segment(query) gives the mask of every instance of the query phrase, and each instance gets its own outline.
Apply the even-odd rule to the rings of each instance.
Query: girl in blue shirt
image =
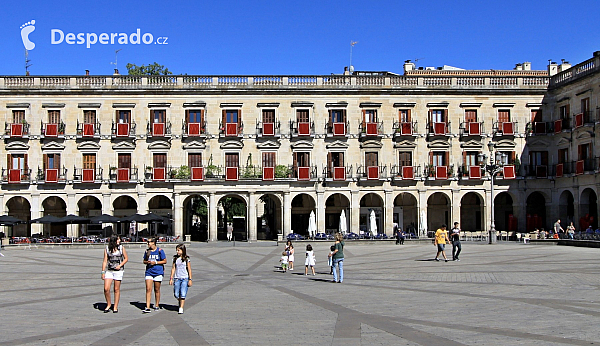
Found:
[[[159,311],[160,293],[160,288],[164,273],[164,266],[167,262],[166,256],[164,251],[156,246],[156,238],[152,238],[147,241],[148,248],[144,255],[143,262],[146,266],[145,276],[146,294],[146,308],[142,311],[145,313],[151,313],[150,305],[152,292],[152,287],[154,287],[155,297],[154,311]]]

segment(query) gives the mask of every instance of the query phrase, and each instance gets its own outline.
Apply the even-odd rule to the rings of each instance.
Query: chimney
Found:
[[[524,68],[522,68],[522,64],[518,63],[515,65],[515,66],[514,70],[519,71],[520,71]]]
[[[112,75],[119,75],[119,73],[118,69],[115,68],[114,70],[114,74]]]
[[[85,75],[88,76],[91,74],[89,73],[90,71],[86,69],[85,71]]]
[[[566,59],[561,59],[561,63],[559,67],[558,68],[558,72],[561,72],[566,70],[570,68],[571,66],[571,64],[567,61],[564,60]]]
[[[550,60],[549,59],[549,63],[547,67],[548,71],[548,75],[551,76],[556,75],[559,71],[558,72],[558,67],[557,63]]]
[[[530,71],[531,69],[531,62],[524,62],[523,65],[523,70],[526,71]]]
[[[406,60],[404,64],[404,74],[405,74],[409,71],[411,71],[415,69],[415,64],[410,61],[412,60]]]

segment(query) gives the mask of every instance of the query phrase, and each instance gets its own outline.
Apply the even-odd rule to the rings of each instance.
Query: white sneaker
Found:
[[[0,254],[0,257],[3,257],[6,256],[1,253]]]
[[[178,313],[179,314],[183,314],[184,313],[183,308],[179,308]]]

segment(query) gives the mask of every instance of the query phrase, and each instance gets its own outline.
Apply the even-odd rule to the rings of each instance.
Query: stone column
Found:
[[[453,226],[454,222],[459,222],[460,224],[461,210],[461,201],[460,190],[452,190],[451,198],[450,215],[450,220],[448,220],[447,229],[450,230]]]
[[[109,215],[113,215],[113,211],[111,202],[110,201],[111,194],[109,193],[103,193],[102,196],[102,213],[105,214]]]
[[[418,190],[418,209],[417,213],[418,223],[417,227],[418,229],[418,233],[420,237],[427,237],[427,232],[430,227],[427,223],[427,217],[428,219],[427,210],[427,199],[425,190]],[[421,230],[421,221],[426,222],[427,229]],[[421,216],[423,216],[423,220],[421,220]]]
[[[284,240],[287,236],[287,235],[291,233],[291,201],[290,192],[286,190],[283,194],[283,207],[284,211],[283,228],[283,232]]]
[[[491,225],[491,218],[492,202],[491,191],[490,189],[486,189],[484,195],[484,200],[485,198],[484,205],[486,206],[484,209],[484,213],[482,221],[483,231],[488,232],[489,232]]]
[[[256,201],[255,197],[256,197],[254,192],[249,192],[248,197],[248,219],[249,217],[248,224],[248,241],[250,242],[257,241],[257,232]],[[289,192],[288,195],[288,200],[289,198]]]
[[[359,191],[351,191],[350,210],[350,215],[346,217],[350,217],[351,222],[349,227],[348,232],[353,232],[359,234],[360,230],[360,204]]]
[[[138,192],[138,204],[137,213],[140,214],[147,214],[149,210],[147,201],[147,197],[146,193],[144,193]]]
[[[31,196],[32,200],[31,205],[31,218],[32,220],[43,216],[43,213],[39,194],[32,194]],[[42,224],[31,224],[31,234],[43,234],[44,225]]]
[[[325,233],[326,228],[325,211],[326,207],[325,204],[325,200],[323,191],[318,191],[317,194],[316,209],[315,213],[317,226],[317,233]]]
[[[179,236],[181,240],[184,240],[183,233],[183,206],[181,201],[181,197],[180,193],[174,193],[174,206],[173,222],[174,234],[176,237]]]
[[[208,238],[209,241],[217,241],[217,200],[214,192],[209,192],[209,200],[208,221],[209,225],[208,230],[209,233]]]
[[[79,215],[79,213],[77,209],[76,199],[75,198],[75,194],[69,193],[68,195],[67,193],[66,214],[68,215],[70,214]],[[80,235],[79,232],[79,225],[66,224],[67,232],[67,237],[77,237]]]
[[[385,192],[384,210],[385,210],[384,224],[385,234],[389,236],[393,236],[393,218],[394,198],[393,191],[387,189]]]

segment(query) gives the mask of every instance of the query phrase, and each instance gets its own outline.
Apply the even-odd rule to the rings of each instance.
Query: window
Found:
[[[466,167],[473,166],[478,166],[478,156],[479,152],[475,151],[466,151],[468,152],[463,152],[463,158],[464,164]]]
[[[365,164],[367,167],[371,167],[378,166],[378,153],[376,152],[369,152],[365,153]]]
[[[408,166],[413,166],[412,159],[412,152],[399,152],[399,164],[401,167]]]
[[[186,114],[187,122],[190,123],[202,123],[203,121],[203,110],[186,110],[187,116]]]
[[[363,122],[370,123],[376,123],[377,121],[377,111],[375,110],[363,110]]]
[[[542,122],[542,111],[540,110],[532,110],[531,113],[531,121],[535,123],[536,122]]]
[[[276,153],[274,152],[263,152],[262,155],[262,162],[263,168],[266,167],[275,167],[276,165]]]
[[[568,149],[564,148],[566,149],[558,149],[558,164],[563,164],[568,162],[569,160],[569,154]]]
[[[59,124],[60,122],[60,111],[58,110],[52,110],[48,111],[48,123],[53,124]]]
[[[200,153],[191,153],[189,154],[188,155],[188,163],[189,167],[202,167],[202,154]]]
[[[239,118],[239,114],[238,110],[224,110],[224,113],[225,119],[224,123],[238,123]]]
[[[127,153],[128,154],[118,154],[118,168],[121,169],[127,169],[131,168],[131,154]]]
[[[544,166],[548,165],[548,152],[546,151],[531,151],[529,154],[530,161],[530,165],[534,167],[537,166]]]
[[[446,110],[432,110],[430,111],[431,117],[431,121],[435,123],[445,123],[446,121]]]
[[[87,124],[95,124],[96,122],[96,111],[94,110],[85,110],[83,114],[84,116],[84,123]]]
[[[586,160],[592,158],[592,143],[586,143],[588,144],[583,144],[578,146],[578,160]]]
[[[165,123],[166,117],[166,111],[164,110],[151,110],[151,123]]]
[[[570,111],[570,106],[568,105],[563,106],[559,107],[559,113],[560,119],[564,120],[568,119]]]
[[[441,166],[447,166],[447,162],[449,161],[449,157],[448,159],[449,153],[447,152],[430,152],[430,164],[434,166],[434,167]]]
[[[465,110],[465,121],[466,123],[477,122],[477,111],[475,110]]]
[[[584,114],[590,111],[590,100],[589,98],[585,98],[581,100],[581,113],[585,113]]]
[[[60,154],[44,154],[44,159],[43,166],[44,164],[44,169],[60,169]]]
[[[83,169],[95,169],[96,167],[96,154],[83,154]]]
[[[226,167],[238,167],[239,165],[239,154],[237,153],[226,153],[225,156]]]
[[[302,123],[307,123],[310,121],[309,118],[309,110],[307,109],[300,109],[296,110],[296,116],[297,122]]]
[[[263,123],[274,123],[275,121],[275,110],[273,110],[269,109],[269,110],[266,109],[262,111],[262,115]]]
[[[345,108],[340,110],[331,110],[329,111],[330,121],[332,123],[345,123],[346,121],[346,112]]]
[[[25,111],[23,110],[13,110],[13,123],[18,124],[20,124],[24,122],[25,118]]]
[[[513,151],[503,151],[500,153],[504,154],[505,159],[501,159],[503,165],[514,165],[516,161],[516,153]]]
[[[340,152],[331,152],[329,153],[328,154],[328,165],[331,167],[344,167],[344,153]]]
[[[409,109],[405,109],[403,110],[399,110],[399,121],[402,123],[410,123],[411,121],[411,110]]]
[[[511,122],[510,117],[510,110],[499,110],[498,113],[498,122],[500,123]]]
[[[167,166],[167,154],[163,153],[157,153],[153,154],[153,164],[154,168],[166,168]]]
[[[22,173],[24,171],[23,170],[27,169],[27,154],[8,154],[8,161],[10,166],[9,169],[21,170]]]
[[[295,152],[293,153],[294,165],[296,167],[310,167],[310,153],[306,152]]]
[[[131,117],[131,111],[129,110],[118,110],[117,113],[117,123],[123,124],[127,124],[130,123]]]

